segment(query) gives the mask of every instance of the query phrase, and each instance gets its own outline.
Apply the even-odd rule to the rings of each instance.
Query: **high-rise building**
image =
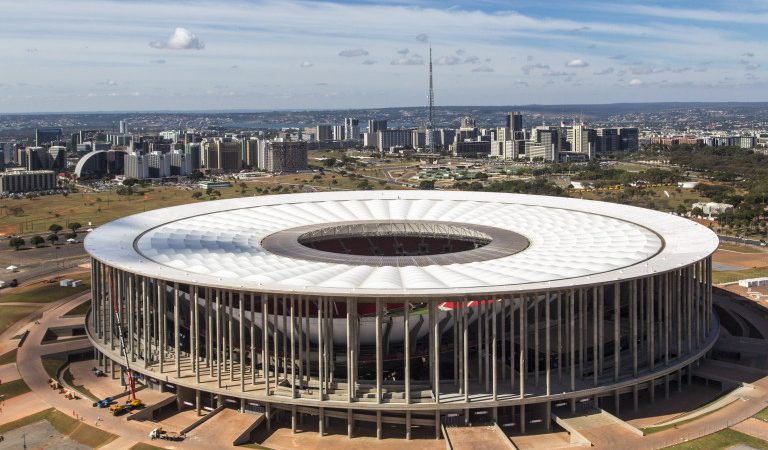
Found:
[[[307,143],[302,141],[298,142],[278,141],[274,141],[267,144],[264,153],[264,157],[262,169],[274,173],[280,173],[304,171],[308,169]]]
[[[328,124],[318,124],[316,127],[315,137],[317,141],[322,142],[333,141],[333,126]]]
[[[170,156],[170,176],[187,176],[192,172],[191,159],[183,150],[176,149],[171,151]]]
[[[332,132],[333,140],[338,141],[344,140],[346,135],[345,132],[345,126],[341,125],[334,125],[333,128]]]
[[[615,128],[596,128],[597,142],[596,154],[617,153],[620,147],[619,129]]]
[[[51,190],[57,188],[57,180],[56,173],[52,171],[46,170],[26,171],[28,170],[10,170],[0,173],[0,192],[7,193],[21,193],[33,191]]]
[[[27,147],[25,160],[28,170],[61,170],[65,168],[66,164],[66,147],[62,146],[51,146],[47,148],[46,147]]]
[[[203,164],[206,169],[219,172],[235,172],[241,170],[242,166],[242,147],[239,141],[226,141],[219,139],[212,142],[207,142],[207,147],[204,153],[204,159]]]
[[[378,131],[376,135],[376,148],[379,153],[383,153],[393,147],[411,147],[411,130],[405,129],[400,130],[390,130]]]
[[[63,137],[63,133],[61,128],[47,127],[42,128],[37,128],[35,134],[35,138],[36,146],[40,147],[41,146],[48,145],[60,142]]]
[[[509,140],[518,140],[525,139],[523,125],[523,116],[521,112],[508,112],[506,119],[506,127],[509,131]]]
[[[638,128],[625,128],[623,127],[619,129],[620,150],[624,151],[633,152],[637,152],[639,149],[639,132]]]
[[[360,136],[359,120],[356,118],[345,118],[344,121],[345,139],[349,140],[353,140],[355,141],[359,140]]]
[[[145,154],[148,170],[148,177],[153,179],[158,178],[163,178],[171,176],[171,154],[158,151],[153,151],[146,155]]]
[[[201,143],[197,142],[191,142],[186,144],[185,145],[185,153],[189,162],[191,171],[195,171],[199,170],[202,166],[202,158]]]
[[[368,133],[374,134],[380,131],[387,131],[387,120],[382,119],[376,120],[378,119],[369,119],[368,122]]]
[[[149,177],[149,171],[148,162],[146,159],[146,155],[136,153],[132,153],[125,156],[125,168],[124,173],[126,178],[145,179]]]
[[[120,120],[119,123],[119,133],[121,134],[125,134],[129,133],[128,124],[129,123],[125,120]]]

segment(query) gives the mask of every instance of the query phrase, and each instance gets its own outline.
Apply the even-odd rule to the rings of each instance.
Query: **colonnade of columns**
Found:
[[[711,258],[678,269],[634,280],[559,290],[445,299],[409,298],[347,298],[232,291],[136,275],[93,260],[92,269],[93,306],[89,318],[91,336],[119,356],[121,328],[133,370],[173,378],[178,383],[190,383],[203,390],[225,390],[228,394],[271,404],[304,405],[333,408],[347,405],[350,416],[356,407],[376,410],[378,422],[386,409],[404,411],[406,424],[413,422],[412,413],[431,403],[439,420],[441,409],[516,405],[536,401],[547,402],[555,396],[608,386],[665,369],[700,350],[712,330]]]

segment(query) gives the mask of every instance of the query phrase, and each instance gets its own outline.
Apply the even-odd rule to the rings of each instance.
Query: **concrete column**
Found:
[[[521,348],[519,358],[520,373],[519,380],[519,394],[522,400],[525,394],[525,383],[527,376],[527,336],[528,332],[527,323],[527,316],[528,296],[521,296],[520,319],[520,346]]]
[[[619,357],[620,349],[620,338],[619,334],[620,328],[620,283],[614,283],[614,331],[613,335],[614,347],[614,381],[618,381],[620,370],[620,361]],[[618,404],[618,399],[616,401]]]
[[[547,401],[545,404],[545,418],[546,430],[551,432],[552,426],[551,402]]]
[[[234,381],[234,374],[235,370],[234,365],[235,361],[234,357],[233,338],[233,313],[234,301],[233,297],[234,295],[232,291],[226,292],[227,300],[226,316],[227,324],[227,335],[226,339],[227,343],[227,353],[225,358],[225,362],[229,371],[229,381]]]
[[[200,364],[200,344],[199,321],[199,308],[198,304],[199,300],[199,286],[190,285],[191,306],[190,304],[191,326],[192,330],[189,335],[191,339],[190,344],[193,351],[192,359],[193,363],[193,369],[195,374],[196,382],[200,384],[200,375],[201,371]]]
[[[492,363],[491,367],[492,379],[492,395],[493,401],[497,401],[497,362],[498,358],[497,351],[497,323],[496,319],[498,312],[499,299],[493,297],[491,312],[492,316],[491,337],[491,359]]]
[[[464,387],[463,388],[465,402],[469,402],[469,350],[468,346],[469,336],[467,313],[468,299],[465,297],[462,302],[461,311],[462,309],[462,341],[463,347],[462,351],[463,357],[463,366],[462,370]]]
[[[221,290],[216,289],[215,305],[216,315],[215,319],[216,325],[216,370],[218,387],[222,388],[222,372],[221,363],[222,341],[221,318]]]
[[[520,429],[522,434],[525,434],[526,430],[526,405],[521,403],[520,408]]]
[[[381,403],[383,398],[382,389],[383,356],[382,341],[382,333],[381,329],[382,321],[382,301],[380,298],[376,298],[375,309],[375,343],[376,347],[375,351],[376,365],[376,403]],[[378,427],[380,429],[380,423]]]
[[[403,306],[404,310],[404,392],[404,399],[406,404],[410,404],[411,400],[410,377],[411,379],[410,366],[410,302],[406,301]],[[406,426],[406,432],[409,437],[410,434],[410,428]]]
[[[180,361],[181,357],[180,352],[180,327],[179,320],[180,322],[179,305],[179,287],[178,283],[174,283],[173,303],[174,311],[174,347],[175,359],[176,377],[181,378],[181,366]]]
[[[406,422],[405,426],[406,430],[406,439],[409,440],[411,439],[411,421],[412,423],[411,412],[409,408],[407,411],[406,409]]]
[[[352,372],[352,366],[351,362],[352,358],[352,345],[351,341],[352,337],[352,320],[349,300],[347,300],[346,307],[346,320],[345,324],[346,328],[346,348],[347,370],[347,401],[351,402],[353,397],[352,392],[353,381]],[[347,436],[351,438],[351,431],[350,429]],[[347,420],[350,422],[351,417]]]
[[[256,326],[255,325],[255,296],[253,292],[249,292],[250,306],[250,360],[251,382],[254,386],[256,383],[256,367],[257,359],[255,343]]]
[[[347,435],[348,439],[352,439],[353,437],[353,411],[350,407],[347,411]]]
[[[631,291],[630,296],[630,315],[631,324],[630,345],[632,356],[632,364],[633,376],[637,376],[638,370],[638,357],[637,334],[637,280],[630,280],[629,285]]]
[[[324,408],[320,407],[322,408],[319,408],[319,418],[318,422],[319,428],[319,434],[320,436],[324,436],[325,432],[325,421]]]
[[[538,306],[539,302],[538,294],[534,294],[533,299],[533,312],[534,340],[534,355],[536,355],[534,362],[534,385],[538,388],[539,382],[539,323],[539,310]]]
[[[572,289],[569,294],[568,303],[569,320],[570,352],[569,365],[570,363],[570,390],[575,392],[576,388],[575,386],[576,378],[576,366],[575,343],[576,339],[575,318],[575,306],[576,300],[575,295],[575,291]]]
[[[323,339],[323,333],[324,329],[323,322],[323,299],[319,298],[317,302],[317,318],[318,324],[317,328],[318,368],[318,382],[319,386],[318,391],[318,400],[324,400],[324,384],[325,380],[324,375]],[[322,407],[321,410],[321,423],[322,421]],[[323,434],[321,429],[321,435]]]
[[[244,323],[245,317],[244,313],[245,307],[245,296],[244,292],[239,292],[238,295],[239,317],[239,354],[240,376],[240,384],[241,392],[245,392],[245,379],[246,375],[245,356],[246,349],[245,346],[245,330]]]
[[[380,410],[376,410],[376,436],[378,440],[382,440],[382,414]]]
[[[196,416],[200,417],[202,408],[201,403],[201,391],[199,390],[195,390],[195,400]]]
[[[515,319],[516,297],[512,296],[510,299],[510,307],[509,330],[510,360],[510,391],[514,393],[516,382],[515,370],[516,364],[515,365],[516,358],[516,351],[514,339],[515,337]]]
[[[277,295],[273,295],[272,325],[273,337],[272,341],[273,345],[274,377],[274,387],[276,393],[279,387],[280,371],[280,356],[278,347],[279,341],[279,330],[278,299]]]
[[[598,387],[599,363],[598,364],[599,358],[598,352],[599,346],[598,337],[599,319],[598,314],[599,310],[598,305],[598,287],[592,287],[592,295],[591,302],[593,315],[592,316],[592,329],[593,339],[592,343],[593,349],[592,348],[593,372],[593,385]],[[549,356],[547,356],[548,361]]]
[[[440,403],[440,391],[441,387],[440,382],[441,382],[440,373],[440,347],[441,339],[440,326],[439,309],[436,302],[430,299],[430,303],[434,312],[435,316],[433,323],[433,332],[434,336],[433,341],[434,346],[432,350],[434,353],[434,388],[435,403]]]
[[[441,434],[440,411],[436,409],[435,414],[435,438],[436,440],[440,439]]]
[[[288,379],[288,347],[287,343],[288,329],[288,317],[287,296],[283,294],[282,301],[282,326],[282,351],[283,379]],[[291,330],[292,332],[293,325],[291,321]]]
[[[270,393],[270,363],[269,354],[268,311],[268,294],[262,292],[261,296],[262,318],[262,370],[264,379],[265,393],[268,397]]]
[[[295,350],[295,330],[296,326],[295,317],[295,298],[291,295],[290,302],[290,351],[290,365],[291,387],[291,397],[296,399],[297,393],[296,386],[297,382],[295,366],[296,359]]]
[[[292,434],[296,434],[297,424],[297,409],[296,405],[292,405],[291,408],[291,430]]]
[[[558,382],[562,382],[563,350],[562,316],[563,315],[562,300],[562,292],[557,292],[556,300],[557,304],[557,322],[556,326],[557,332],[557,361]]]
[[[546,292],[544,305],[545,327],[544,326],[545,334],[545,393],[547,396],[551,395],[551,366],[550,362],[551,356],[551,347],[550,342],[551,338],[550,319],[550,292]],[[549,412],[551,407],[549,400],[547,403],[547,430],[549,430],[550,424]]]

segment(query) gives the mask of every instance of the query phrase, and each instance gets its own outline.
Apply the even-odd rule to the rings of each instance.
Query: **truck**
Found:
[[[106,408],[110,406],[111,405],[113,400],[112,397],[107,397],[103,399],[93,403],[94,408],[95,407],[102,408]]]
[[[110,413],[114,416],[118,416],[128,412],[128,408],[124,405],[118,404],[114,404],[109,407],[109,409]]]

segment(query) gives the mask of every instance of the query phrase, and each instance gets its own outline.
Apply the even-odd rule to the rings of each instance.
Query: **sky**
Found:
[[[436,105],[502,105],[685,101],[768,101],[768,0],[639,1],[555,0],[546,1],[496,0],[453,1],[421,0],[302,1],[290,0],[118,0],[0,0],[0,113],[94,111],[331,109],[421,106],[427,102],[429,44],[433,52]]]

